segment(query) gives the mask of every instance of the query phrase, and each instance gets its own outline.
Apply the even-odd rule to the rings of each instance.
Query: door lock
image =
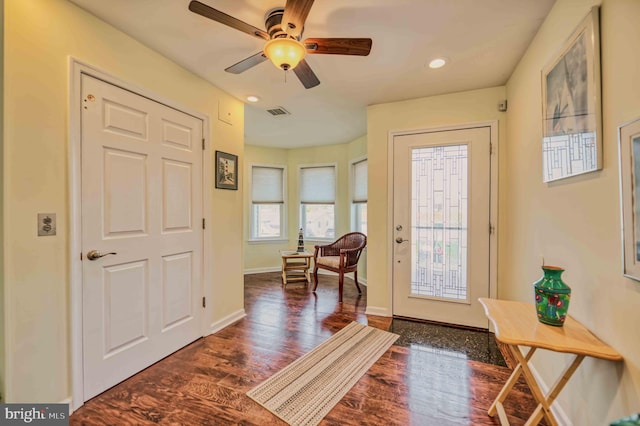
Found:
[[[401,231],[403,229],[402,225],[397,225],[395,229],[398,231]]]
[[[102,254],[98,251],[96,250],[92,250],[88,252],[87,253],[87,259],[92,261],[108,255],[114,255],[118,254],[115,252],[111,252]]]

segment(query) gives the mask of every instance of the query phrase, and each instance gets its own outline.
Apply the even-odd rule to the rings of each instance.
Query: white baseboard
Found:
[[[281,272],[281,266],[276,266],[274,267],[269,267],[257,268],[245,269],[244,274],[246,275],[262,273]],[[324,270],[319,268],[318,273],[320,275],[329,275],[338,276],[338,274],[332,271]],[[310,271],[312,272],[313,267]]]
[[[243,270],[245,275],[249,275],[261,273],[281,272],[281,266],[274,266],[276,267],[253,268]],[[338,274],[332,271],[324,270],[319,268],[318,273],[320,275],[329,275],[338,276]],[[358,280],[359,284],[367,285],[367,281],[366,278],[359,277]],[[349,277],[351,275],[346,275]]]
[[[327,275],[336,276],[336,278],[339,274],[332,271],[321,269],[318,270],[318,275]],[[367,286],[367,282],[366,278],[358,277],[358,283],[361,285]],[[353,279],[352,273],[349,273],[344,276]]]
[[[573,424],[565,412],[560,405],[557,400],[551,405],[551,410],[556,418],[560,426],[573,426]],[[544,395],[548,395],[550,387],[546,383],[530,361],[529,363],[529,367],[531,371],[539,385]]]
[[[261,273],[276,272],[281,272],[281,268],[282,267],[279,266],[275,267],[257,268],[245,269],[243,274],[248,275]]]
[[[210,328],[209,330],[210,334],[217,332],[243,318],[246,317],[246,313],[244,309],[235,312],[221,319],[210,324]]]
[[[68,397],[58,402],[60,404],[68,404],[69,406],[69,412],[68,414],[70,415],[83,404],[79,404],[81,405],[77,407],[74,407],[73,402],[73,400],[71,396],[68,396]]]
[[[372,315],[386,317],[391,317],[392,315],[389,309],[381,307],[369,306],[367,306],[365,313],[367,315]]]

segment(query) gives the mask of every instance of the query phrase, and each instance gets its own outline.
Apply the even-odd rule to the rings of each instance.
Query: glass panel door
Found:
[[[489,326],[478,297],[490,297],[490,236],[489,229],[491,198],[491,155],[490,151],[491,127],[480,127],[467,129],[407,134],[393,137],[393,229],[391,233],[393,240],[393,315],[484,328]]]

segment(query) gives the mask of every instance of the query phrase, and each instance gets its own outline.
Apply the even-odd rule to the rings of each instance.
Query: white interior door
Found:
[[[484,328],[488,328],[488,322],[478,301],[478,297],[489,297],[490,287],[489,276],[490,266],[490,200],[491,188],[490,157],[491,127],[481,127],[468,129],[401,135],[394,136],[393,143],[394,210],[393,223],[393,315]]]
[[[202,120],[89,76],[82,75],[81,150],[82,154],[83,344],[83,368],[85,401],[201,336],[202,258]],[[90,260],[88,254],[92,249],[105,256]]]

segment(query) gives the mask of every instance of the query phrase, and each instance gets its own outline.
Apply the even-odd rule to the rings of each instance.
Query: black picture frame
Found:
[[[216,169],[215,174],[215,187],[219,189],[238,190],[238,156],[220,151],[215,151],[215,164]]]

